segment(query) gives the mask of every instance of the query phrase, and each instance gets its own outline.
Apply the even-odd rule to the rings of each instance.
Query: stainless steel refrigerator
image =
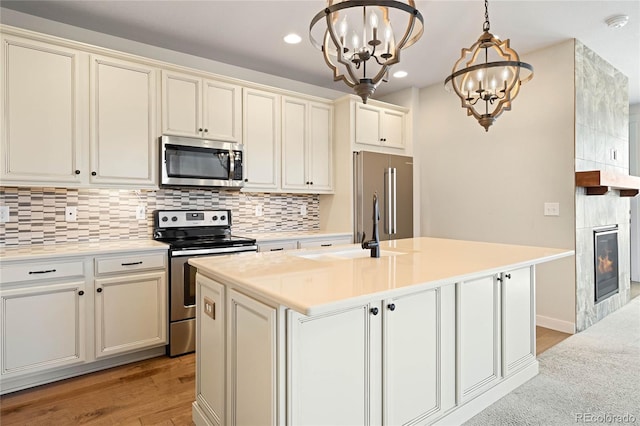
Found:
[[[363,231],[368,239],[372,239],[373,215],[373,194],[377,192],[379,202],[380,220],[378,224],[379,228],[380,241],[413,237],[413,161],[412,157],[362,151],[354,152],[354,199],[355,229],[354,242],[363,242]]]

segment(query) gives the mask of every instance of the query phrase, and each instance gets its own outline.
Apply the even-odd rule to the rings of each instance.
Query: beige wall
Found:
[[[441,83],[420,90],[420,110],[415,119],[418,126],[418,135],[414,143],[420,161],[422,194],[420,222],[423,235],[429,236],[575,249],[574,167],[574,40],[569,41],[532,53],[522,59],[534,65],[535,73],[533,80],[525,85],[513,105],[513,110],[505,112],[487,132],[471,117],[467,117],[456,96],[445,91]],[[573,257],[538,267],[537,312],[540,322],[548,321],[556,328],[570,331],[575,321],[575,265]],[[543,210],[544,202],[560,202],[560,217],[544,217]]]

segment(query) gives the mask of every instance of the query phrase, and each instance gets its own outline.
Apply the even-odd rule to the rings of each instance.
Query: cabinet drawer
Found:
[[[318,240],[300,240],[298,243],[298,248],[308,248],[329,247],[338,245],[351,244],[351,237],[338,237],[338,238]]]
[[[258,252],[280,251],[297,249],[297,241],[293,240],[294,241],[285,241],[270,243],[258,243]]]
[[[122,273],[127,273],[133,271],[156,269],[163,269],[166,265],[166,257],[164,253],[146,254],[134,254],[128,256],[110,257],[100,257],[95,259],[95,271],[96,275],[100,275]]]
[[[2,284],[16,282],[29,282],[41,280],[48,280],[69,277],[84,277],[84,265],[82,260],[76,260],[67,262],[48,262],[26,263],[2,267],[0,269],[0,281]]]

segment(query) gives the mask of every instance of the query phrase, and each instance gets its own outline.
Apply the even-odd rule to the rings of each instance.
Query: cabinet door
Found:
[[[306,190],[310,184],[310,177],[308,171],[308,163],[307,159],[310,154],[307,150],[308,120],[308,102],[299,99],[283,97],[282,104],[282,188],[287,189]]]
[[[214,425],[225,425],[225,350],[226,346],[225,337],[225,286],[199,274],[196,278],[197,303],[196,328],[196,366],[197,370],[196,377],[196,398],[200,407],[204,408]]]
[[[202,101],[201,97],[202,91],[202,79],[190,75],[163,71],[162,74],[162,133],[169,135],[200,137],[202,136],[202,121],[201,117]]]
[[[382,130],[383,134],[382,139],[382,145],[397,148],[405,148],[405,113],[386,109],[381,111],[382,117]]]
[[[441,411],[440,389],[441,385],[441,358],[440,353],[442,346],[440,330],[442,319],[440,304],[440,289],[434,289],[383,302],[383,345],[384,351],[383,360],[383,404],[384,424],[397,425],[423,421],[432,415]]]
[[[280,102],[279,95],[269,92],[250,89],[244,89],[243,108],[243,134],[245,161],[244,167],[246,171],[246,189],[277,189],[279,185],[278,173],[280,168],[279,159],[280,133]]]
[[[309,171],[308,173],[311,184],[311,192],[331,192],[333,189],[333,154],[332,150],[333,138],[333,129],[332,125],[333,119],[333,111],[332,107],[328,105],[311,103],[309,106],[309,127],[308,148],[309,156],[308,163]]]
[[[1,367],[1,375],[9,377],[85,362],[85,322],[85,301],[87,297],[84,293],[85,285],[84,281],[77,281],[0,291],[0,327],[2,331],[0,339]]]
[[[156,125],[156,70],[141,64],[122,61],[106,57],[92,56],[91,63],[91,183],[97,183],[144,186],[152,186],[157,183],[156,170],[156,148],[157,144]]]
[[[503,373],[505,377],[534,361],[536,352],[535,345],[535,298],[533,272],[533,267],[528,267],[501,274],[502,302],[503,350]]]
[[[228,359],[233,360],[228,367],[227,379],[229,400],[227,406],[227,425],[274,425],[276,421],[276,310],[231,289],[228,293],[228,327],[227,340]]]
[[[139,274],[99,279],[95,279],[95,349],[97,358],[167,344],[167,329],[166,272],[156,272],[154,273]]]
[[[242,140],[242,126],[241,91],[241,86],[228,84],[212,80],[204,80],[203,85],[203,121],[202,125],[203,131],[203,136],[208,139],[228,141],[240,143]]]
[[[2,138],[0,176],[3,182],[22,182],[62,184],[79,184],[88,172],[81,167],[81,140],[82,104],[80,52],[56,46],[18,38],[2,37],[2,65],[0,69],[2,86]]]
[[[379,423],[378,415],[372,415],[372,411],[381,410],[375,391],[380,386],[379,359],[381,330],[379,316],[373,316],[370,311],[373,307],[379,310],[379,304],[374,306],[368,304],[357,307],[338,311],[324,315],[308,317],[293,311],[288,311],[287,341],[289,386],[287,390],[288,424],[297,425],[366,425]]]
[[[359,103],[355,103],[356,110],[355,119],[356,123],[355,136],[355,143],[374,145],[381,145],[381,120],[379,108]]]
[[[500,296],[498,283],[494,276],[484,278],[457,284],[457,328],[456,332],[458,353],[458,400],[464,402],[491,386],[500,379]]]

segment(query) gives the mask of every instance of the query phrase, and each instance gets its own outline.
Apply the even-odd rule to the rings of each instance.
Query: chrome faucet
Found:
[[[380,247],[378,227],[378,222],[380,217],[379,212],[379,208],[377,192],[373,196],[373,236],[373,240],[365,241],[366,235],[363,231],[362,249],[370,249],[372,258],[380,258]]]

